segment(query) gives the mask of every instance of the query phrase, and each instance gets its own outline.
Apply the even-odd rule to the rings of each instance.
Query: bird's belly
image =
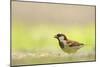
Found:
[[[80,46],[76,46],[72,47],[66,46],[63,48],[63,51],[69,53],[73,53],[78,52],[76,51],[82,47]]]

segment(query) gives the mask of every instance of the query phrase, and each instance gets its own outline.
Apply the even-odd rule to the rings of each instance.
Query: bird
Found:
[[[60,48],[65,52],[69,54],[76,53],[79,49],[83,47],[85,45],[82,43],[80,43],[76,41],[70,40],[64,35],[66,34],[59,33],[53,37],[56,38],[58,40]]]

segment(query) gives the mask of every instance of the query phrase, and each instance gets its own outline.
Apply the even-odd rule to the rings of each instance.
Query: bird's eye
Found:
[[[61,34],[57,34],[58,38],[59,37],[63,36]]]

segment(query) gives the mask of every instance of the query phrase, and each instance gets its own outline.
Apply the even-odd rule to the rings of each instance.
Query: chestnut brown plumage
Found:
[[[78,50],[85,45],[82,43],[80,43],[76,41],[69,40],[65,35],[60,33],[60,34],[55,35],[55,38],[58,39],[59,45],[61,49],[65,52],[70,53],[74,53],[78,51],[76,50]]]

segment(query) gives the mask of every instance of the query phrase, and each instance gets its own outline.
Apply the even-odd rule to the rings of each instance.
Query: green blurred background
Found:
[[[32,64],[36,64],[53,63],[69,62],[82,61],[90,61],[95,60],[95,7],[93,6],[72,5],[54,4],[43,3],[25,2],[19,2],[13,1],[12,4],[12,61],[13,59],[12,65]],[[73,40],[78,41],[85,44],[85,46],[79,50],[76,54],[70,55],[66,53],[63,52],[60,48],[57,40],[52,37],[58,33],[62,33],[66,35],[70,40]]]

